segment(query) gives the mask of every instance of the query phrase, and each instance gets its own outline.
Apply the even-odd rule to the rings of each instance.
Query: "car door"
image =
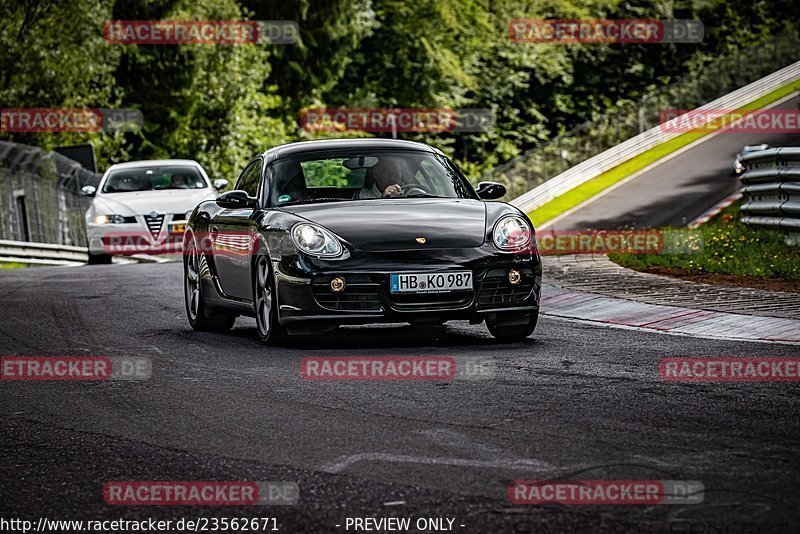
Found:
[[[223,292],[229,297],[237,299],[251,300],[252,296],[250,273],[250,266],[252,246],[251,220],[255,210],[251,208],[239,208],[235,209],[225,208],[214,217],[210,227],[214,249],[214,257]],[[257,198],[263,166],[260,158],[253,161],[247,166],[238,179],[235,189],[246,191],[250,197]]]

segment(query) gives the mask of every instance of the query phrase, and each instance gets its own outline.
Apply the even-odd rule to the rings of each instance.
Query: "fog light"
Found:
[[[514,285],[518,284],[521,280],[521,275],[519,271],[515,269],[511,269],[508,275],[508,279],[510,284]]]
[[[346,285],[344,278],[340,277],[336,277],[331,280],[330,285],[331,290],[335,293],[339,293],[345,289]]]

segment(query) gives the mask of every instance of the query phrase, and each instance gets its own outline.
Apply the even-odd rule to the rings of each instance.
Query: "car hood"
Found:
[[[192,209],[204,200],[216,198],[214,191],[207,188],[195,190],[164,190],[106,194],[96,196],[94,200],[95,207],[98,213],[111,213],[128,216],[148,213],[154,211],[161,213],[183,213]]]
[[[486,210],[483,202],[469,199],[383,199],[314,204],[282,207],[282,210],[319,224],[332,231],[357,248],[367,251],[381,251],[419,249],[477,247],[483,244],[486,231]],[[419,244],[417,238],[426,240]]]

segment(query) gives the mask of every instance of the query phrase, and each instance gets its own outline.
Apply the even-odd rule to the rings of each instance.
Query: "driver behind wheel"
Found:
[[[402,184],[406,183],[405,177],[409,175],[406,162],[404,159],[391,156],[382,156],[375,165],[367,169],[364,185],[363,189],[359,192],[359,199],[384,198],[397,197],[402,196]]]

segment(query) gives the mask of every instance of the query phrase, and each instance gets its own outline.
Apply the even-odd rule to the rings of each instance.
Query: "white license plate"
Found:
[[[470,290],[473,288],[472,279],[472,272],[468,271],[461,272],[427,273],[395,274],[390,275],[390,287],[391,293],[418,293],[445,292],[463,290]]]

